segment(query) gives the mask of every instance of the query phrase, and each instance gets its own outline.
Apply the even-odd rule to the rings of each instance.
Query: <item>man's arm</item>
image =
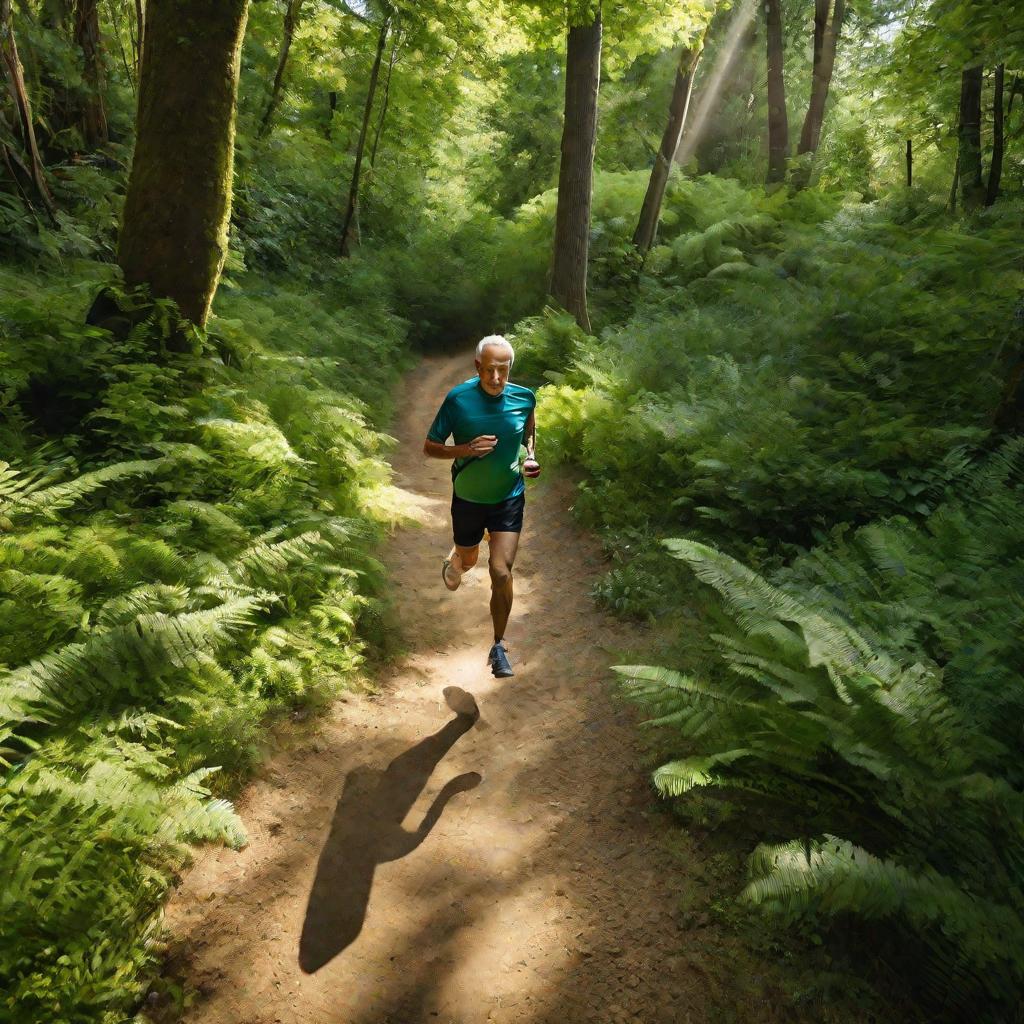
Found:
[[[425,455],[436,458],[447,459],[462,458],[487,455],[494,449],[497,439],[495,435],[482,435],[465,444],[450,446],[429,438],[425,440],[423,450]]]

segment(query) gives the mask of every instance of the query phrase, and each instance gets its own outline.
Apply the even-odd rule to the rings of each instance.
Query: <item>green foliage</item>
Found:
[[[374,538],[373,495],[387,474],[379,458],[388,441],[370,425],[386,416],[385,398],[399,366],[403,325],[376,300],[352,311],[335,298],[265,279],[253,291],[241,276],[225,295],[209,340],[183,328],[171,306],[158,303],[148,315],[137,297],[114,290],[132,327],[120,337],[49,312],[45,304],[11,300],[3,306],[0,405],[7,461],[0,463],[0,754],[6,772],[0,847],[5,928],[0,947],[4,1020],[123,1020],[153,962],[158,909],[173,872],[184,863],[189,841],[245,842],[244,829],[224,797],[257,759],[264,720],[289,709],[320,703],[357,675],[364,659],[359,619],[373,608],[378,566],[366,553]]]
[[[874,523],[807,554],[768,580],[721,552],[690,540],[668,540],[668,548],[721,596],[716,659],[696,674],[646,666],[620,666],[628,693],[652,711],[651,723],[673,731],[693,752],[656,770],[653,781],[663,794],[676,797],[696,787],[721,786],[773,797],[790,805],[805,831],[791,843],[763,846],[753,856],[747,898],[789,919],[846,914],[897,920],[912,931],[932,962],[929,972],[946,978],[943,997],[966,1009],[983,989],[997,1006],[1011,1007],[1024,977],[1024,797],[1020,767],[1014,755],[1024,711],[1019,644],[1023,579],[1019,559],[1006,558],[1024,540],[1024,444],[1016,438],[970,471],[958,496],[940,506],[921,526],[899,519]]]
[[[665,531],[681,525],[741,550],[763,538],[806,545],[820,529],[899,511],[914,517],[928,514],[961,476],[967,450],[985,441],[1007,366],[992,341],[993,325],[1012,324],[1016,291],[1021,285],[1012,230],[1021,210],[1006,206],[1002,220],[972,235],[932,221],[903,224],[905,206],[842,207],[814,193],[767,197],[707,178],[676,183],[668,199],[662,247],[653,249],[631,318],[595,339],[576,340],[571,347],[532,340],[556,337],[559,327],[525,323],[526,364],[534,377],[547,370],[558,383],[540,392],[541,414],[550,451],[571,453],[590,473],[576,507],[601,526]],[[533,349],[551,361],[534,367]]]

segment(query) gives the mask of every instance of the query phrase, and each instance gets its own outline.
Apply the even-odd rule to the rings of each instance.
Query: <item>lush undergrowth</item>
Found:
[[[117,331],[84,326],[85,309],[107,267],[76,266],[72,287],[53,276],[1,271],[0,348],[0,699],[5,777],[0,858],[4,878],[0,974],[5,978],[0,1020],[61,1022],[125,1020],[157,953],[159,906],[192,841],[244,842],[244,830],[226,799],[259,759],[267,724],[287,712],[321,704],[358,678],[367,642],[380,634],[379,568],[372,555],[387,439],[379,430],[404,347],[405,326],[369,294],[309,288],[308,282],[243,275],[223,287],[208,337],[181,327],[172,308],[162,304],[149,314],[131,295],[119,293],[120,310],[103,321]]]
[[[769,194],[720,179],[678,180],[670,190],[662,236],[643,268],[630,264],[625,215],[642,183],[637,175],[599,177],[596,306],[605,325],[598,338],[584,336],[569,319],[552,312],[517,325],[517,371],[542,383],[538,419],[546,457],[578,463],[587,471],[574,505],[585,521],[602,529],[613,565],[595,592],[599,601],[625,615],[679,624],[660,652],[668,668],[623,667],[626,692],[649,707],[673,759],[654,774],[665,796],[692,801],[760,800],[770,802],[776,821],[753,856],[747,898],[785,919],[821,924],[831,918],[896,922],[919,994],[953,1018],[975,1011],[980,997],[991,1020],[1010,1019],[1024,975],[1024,805],[1018,756],[1024,708],[1021,654],[1024,466],[1018,442],[1003,442],[995,429],[1009,367],[1021,355],[1019,205],[1006,201],[972,223],[954,223],[922,193],[867,205],[818,194]],[[792,822],[793,841],[777,829]]]

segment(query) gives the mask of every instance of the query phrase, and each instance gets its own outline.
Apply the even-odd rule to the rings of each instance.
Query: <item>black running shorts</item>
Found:
[[[501,532],[512,532],[519,533],[522,529],[525,500],[525,492],[516,496],[494,504],[472,502],[453,495],[451,507],[454,541],[456,545],[463,547],[473,547],[481,542],[485,529],[490,533]]]

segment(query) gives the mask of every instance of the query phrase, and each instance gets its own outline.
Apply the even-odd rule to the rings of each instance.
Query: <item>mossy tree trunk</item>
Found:
[[[269,134],[273,117],[279,102],[290,49],[300,20],[303,0],[288,0],[283,27],[283,37],[270,97],[259,128],[259,136],[264,137]]]
[[[596,139],[597,105],[600,76],[602,33],[601,11],[599,7],[592,23],[568,28],[564,119],[561,147],[553,258],[550,291],[553,298],[574,317],[579,325],[589,333],[591,329],[587,306],[587,280],[594,158]]]
[[[652,170],[637,226],[633,238],[633,243],[641,254],[646,254],[654,242],[664,196],[671,171],[672,164],[680,143],[686,120],[692,92],[693,80],[700,62],[704,44],[702,40],[693,46],[682,50],[678,63],[669,108],[668,120]]]
[[[75,11],[75,40],[82,54],[87,92],[81,107],[81,125],[85,144],[91,148],[108,141],[108,127],[103,94],[105,83],[97,0],[76,0]]]
[[[184,315],[201,326],[205,325],[226,255],[231,199],[237,84],[248,0],[152,0],[147,4],[146,29],[139,93],[136,145],[126,198],[119,247],[119,261],[128,284],[149,284],[154,296],[175,299]]]
[[[962,70],[958,138],[958,175],[963,209],[969,210],[978,208],[984,200],[985,190],[982,175],[981,118],[982,101],[983,67],[980,65]]]
[[[781,0],[766,0],[767,54],[768,145],[769,161],[767,183],[777,183],[785,180],[789,150],[789,133],[783,70],[784,52]]]
[[[24,72],[17,49],[11,5],[11,0],[0,0],[0,59],[7,85],[16,109],[21,136],[27,160],[24,166],[33,189],[49,214],[51,220],[55,220],[56,208],[47,184],[43,165],[36,139],[31,105],[24,79]],[[4,153],[8,163],[15,155]]]

